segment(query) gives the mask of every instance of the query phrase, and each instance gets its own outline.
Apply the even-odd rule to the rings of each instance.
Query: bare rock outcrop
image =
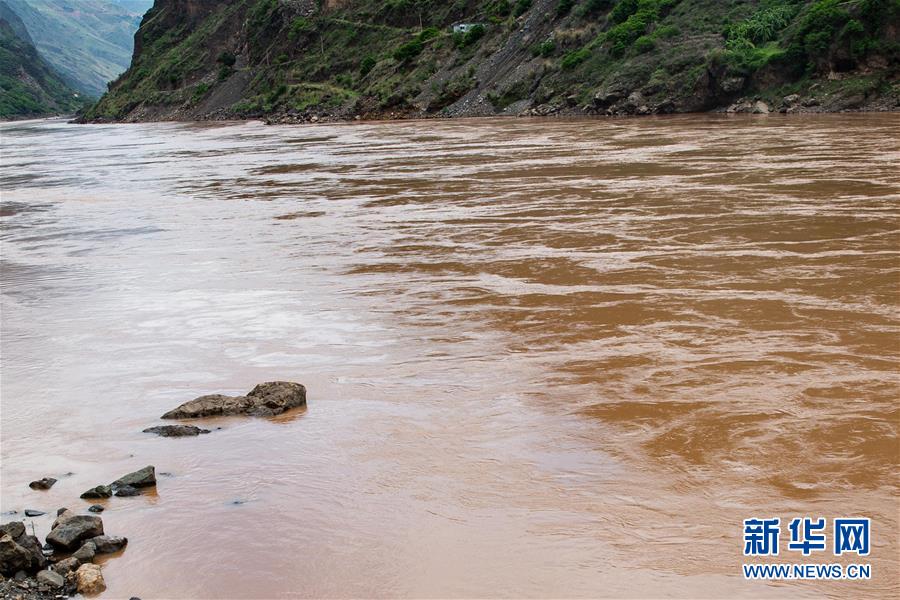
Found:
[[[259,384],[245,396],[228,396],[217,394],[202,396],[185,403],[163,415],[163,419],[184,419],[226,415],[273,416],[306,404],[306,388],[299,383],[278,381]]]

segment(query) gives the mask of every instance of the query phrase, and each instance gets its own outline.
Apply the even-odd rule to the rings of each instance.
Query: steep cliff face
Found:
[[[0,118],[5,119],[42,116],[50,114],[71,113],[83,106],[83,102],[77,93],[66,85],[55,71],[39,55],[23,23],[18,17],[4,2],[0,0]]]
[[[732,106],[732,110],[785,110],[896,109],[900,103],[898,80],[900,0],[487,0],[388,0],[157,0],[138,30],[131,67],[87,115],[88,119],[132,120],[266,117],[285,120],[397,116],[582,113],[639,114],[710,110]]]

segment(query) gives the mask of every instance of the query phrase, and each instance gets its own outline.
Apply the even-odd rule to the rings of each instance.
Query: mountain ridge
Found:
[[[900,104],[898,77],[900,0],[728,0],[712,3],[695,0],[461,0],[451,3],[428,0],[325,0],[156,0],[136,35],[132,65],[85,116],[85,120],[142,120],[264,118],[275,121],[514,114],[650,114],[726,110],[741,112],[865,110],[896,110]]]
[[[84,106],[84,100],[62,80],[58,73],[40,56],[33,43],[24,24],[4,1],[0,0],[0,119],[30,118],[56,114],[73,113]]]
[[[107,84],[128,68],[133,54],[133,36],[145,9],[152,5],[152,0],[6,0],[10,7],[23,21],[37,49],[46,61],[55,68],[70,86],[85,94],[98,98],[107,91]]]

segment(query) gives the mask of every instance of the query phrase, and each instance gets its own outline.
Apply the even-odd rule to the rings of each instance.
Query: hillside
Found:
[[[77,93],[65,84],[57,73],[39,55],[27,33],[24,25],[2,0],[0,0],[0,119],[18,118],[63,113],[71,113],[82,107],[84,103]]]
[[[10,7],[23,21],[42,56],[61,74],[68,84],[82,92],[97,98],[107,90],[106,85],[129,67],[133,48],[133,37],[143,14],[152,4],[152,0],[6,0]]]
[[[97,120],[189,119],[266,117],[277,120],[399,116],[581,113],[642,114],[728,109],[732,111],[882,109],[896,110],[900,104],[898,80],[900,0],[458,0],[451,2],[432,0],[230,0],[156,0],[137,33],[132,65],[85,118]]]

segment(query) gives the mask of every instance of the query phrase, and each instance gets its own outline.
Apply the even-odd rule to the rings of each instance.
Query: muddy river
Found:
[[[618,120],[465,120],[269,127],[259,123],[77,126],[54,120],[2,124],[0,255],[2,262],[2,521],[32,507],[52,514],[27,520],[43,536],[60,506],[85,510],[80,492],[151,463],[160,475],[155,493],[105,501],[105,530],[130,538],[126,551],[103,562],[109,598],[470,597],[895,597],[899,594],[900,466],[900,119],[895,114],[755,117],[691,116]],[[745,582],[743,518],[871,517],[871,549],[871,581]],[[211,435],[169,440],[140,432],[170,409],[202,393],[240,393],[267,380],[296,380],[308,386],[308,408],[276,417],[204,419]],[[780,557],[755,562],[849,563],[854,557],[789,553],[783,525]],[[33,492],[26,484],[45,475],[60,479],[49,492]]]

